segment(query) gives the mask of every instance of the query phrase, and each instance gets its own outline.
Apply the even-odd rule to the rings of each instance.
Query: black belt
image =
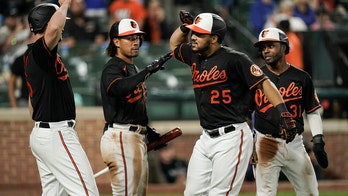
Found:
[[[39,125],[40,128],[51,128],[49,123],[45,122],[40,122]],[[67,122],[68,127],[73,127],[74,126],[74,122],[70,121]]]
[[[214,129],[210,130],[204,129],[205,133],[207,133],[211,138],[215,138],[219,136],[220,136],[219,128]],[[235,130],[235,127],[233,125],[230,125],[223,127],[224,131],[224,134],[226,134]]]
[[[271,133],[267,133],[263,135],[275,138],[281,138],[281,136],[277,133],[273,133],[269,134]]]
[[[264,133],[260,132],[266,136],[276,138],[282,138],[279,133]],[[299,133],[296,134],[300,135],[303,134],[301,133],[303,132]]]
[[[145,127],[142,131],[141,129],[143,129],[137,125],[130,125],[129,130],[129,131],[141,133],[139,134],[145,134],[147,130],[146,129]],[[106,123],[105,126],[104,131],[106,131],[108,127],[113,128],[113,123]]]

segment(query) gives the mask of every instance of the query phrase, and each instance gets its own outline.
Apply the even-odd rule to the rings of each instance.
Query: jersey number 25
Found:
[[[225,104],[230,104],[232,100],[231,93],[230,95],[231,90],[229,89],[224,89],[226,90],[222,90],[221,92],[217,90],[212,90],[211,92],[211,96],[210,100],[211,104],[220,104],[222,102]]]

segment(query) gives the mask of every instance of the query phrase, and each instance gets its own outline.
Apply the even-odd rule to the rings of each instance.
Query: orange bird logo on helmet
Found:
[[[137,25],[134,21],[130,21],[130,24],[132,28],[136,28],[137,26]]]
[[[269,32],[269,30],[264,30],[261,35],[262,38],[266,37]]]
[[[198,16],[195,21],[194,23],[197,24],[203,19],[199,16]]]

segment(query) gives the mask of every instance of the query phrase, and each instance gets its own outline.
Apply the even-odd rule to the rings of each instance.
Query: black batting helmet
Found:
[[[216,35],[219,37],[219,43],[221,43],[224,38],[225,35],[227,30],[226,25],[223,19],[219,16],[215,14],[211,13],[202,13],[198,15],[197,16],[194,21],[193,24],[185,26],[195,32],[203,34],[207,34]]]
[[[285,54],[288,54],[290,49],[289,42],[287,35],[281,30],[277,28],[266,28],[260,32],[258,41],[255,44],[254,42],[254,46],[259,48],[263,41],[264,42],[274,41],[283,43],[285,44],[287,48],[285,52]]]
[[[44,3],[38,5],[31,10],[28,15],[28,20],[31,33],[32,32],[38,32],[43,31],[43,30],[53,15],[59,7],[57,5],[50,3]]]

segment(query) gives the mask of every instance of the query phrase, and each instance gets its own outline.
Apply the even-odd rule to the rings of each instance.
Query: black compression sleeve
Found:
[[[116,95],[125,96],[130,94],[136,87],[139,83],[144,82],[149,75],[150,74],[148,70],[146,69],[143,70],[135,75],[118,80],[113,84],[109,90],[109,93]]]

